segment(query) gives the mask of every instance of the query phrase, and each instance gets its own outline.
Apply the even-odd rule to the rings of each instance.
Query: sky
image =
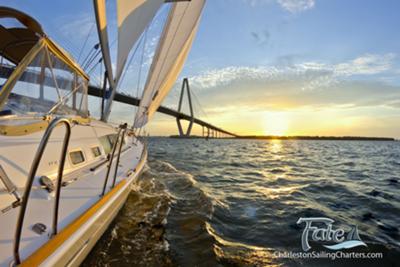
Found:
[[[400,24],[400,2],[395,0],[209,0],[205,7],[196,39],[182,73],[175,86],[163,104],[173,108],[177,107],[182,77],[188,77],[194,101],[195,116],[227,130],[240,134],[271,135],[329,135],[376,136],[400,138],[400,35],[398,31]],[[67,1],[33,0],[2,0],[4,5],[17,8],[28,13],[40,21],[48,35],[56,41],[81,62],[97,41],[92,1],[71,0]],[[140,97],[157,40],[168,10],[167,4],[161,10],[138,45],[119,91]],[[163,135],[178,134],[175,118],[157,114],[145,130],[152,135]],[[113,58],[116,53],[116,31],[115,1],[107,0]],[[132,122],[135,109],[116,103],[111,120]],[[99,65],[90,73],[93,84],[99,84],[102,69]],[[92,113],[95,117],[99,105],[99,99],[90,101]],[[194,133],[201,134],[201,128],[195,126]],[[183,111],[188,111],[186,104]]]

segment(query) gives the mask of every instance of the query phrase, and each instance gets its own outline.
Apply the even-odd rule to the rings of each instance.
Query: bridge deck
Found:
[[[206,122],[196,118],[192,118],[192,117],[186,114],[174,110],[166,107],[160,106],[157,111],[164,114],[175,117],[175,118],[189,121],[193,120],[194,123],[199,125],[221,133],[235,137],[239,136],[230,132]],[[114,100],[123,103],[131,105],[138,106],[141,101],[137,98],[119,93],[116,93]],[[89,85],[88,91],[89,95],[98,97],[102,97],[103,93],[103,90],[95,86]]]

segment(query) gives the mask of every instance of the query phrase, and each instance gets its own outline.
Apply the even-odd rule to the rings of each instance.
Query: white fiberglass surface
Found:
[[[58,226],[60,230],[70,223],[100,199],[100,195],[104,182],[107,166],[107,164],[104,164],[94,171],[90,170],[89,165],[85,165],[66,175],[65,180],[72,181],[71,183],[61,189],[61,194],[59,214],[59,222]],[[20,251],[23,259],[32,253],[49,240],[53,210],[54,200],[54,193],[49,193],[44,189],[39,187],[38,179],[36,179],[34,185],[29,201],[23,228]],[[4,213],[0,213],[0,220],[1,224],[0,235],[0,266],[8,266],[12,258],[15,227],[19,210],[19,208],[14,208]],[[121,156],[116,182],[126,179],[130,182],[136,174],[133,170],[138,166],[143,150],[143,145],[139,142],[133,143],[130,137]],[[37,223],[43,223],[46,227],[46,233],[39,235],[32,231],[32,226]],[[109,191],[112,183],[116,159],[114,159],[107,186],[107,191]],[[3,190],[0,196],[2,202],[8,199],[7,202],[11,203],[12,197]],[[3,151],[1,152],[0,163],[8,167],[4,160]],[[22,188],[19,190],[22,195]],[[72,144],[76,146],[77,142]]]

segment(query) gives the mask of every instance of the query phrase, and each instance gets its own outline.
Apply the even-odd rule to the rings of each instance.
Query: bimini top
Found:
[[[37,43],[39,39],[45,35],[40,24],[34,19],[28,15],[20,11],[10,8],[4,7],[0,7],[0,19],[7,18],[14,19],[18,21],[20,25],[17,25],[20,27],[11,27],[7,28],[0,24],[0,54],[5,58],[14,64],[18,64],[31,49]]]
[[[0,119],[7,120],[16,116],[22,117],[27,116],[58,115],[88,117],[88,101],[87,90],[89,77],[73,59],[68,53],[46,36],[39,23],[29,16],[19,11],[10,8],[0,7]]]

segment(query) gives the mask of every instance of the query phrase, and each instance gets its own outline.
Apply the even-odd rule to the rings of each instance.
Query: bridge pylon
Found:
[[[185,89],[186,89],[188,99],[190,114],[190,118],[188,127],[184,133],[181,122],[181,118],[177,117],[176,119],[179,133],[180,136],[190,136],[190,135],[194,121],[194,115],[191,97],[189,82],[187,78],[184,78],[183,81],[181,89],[180,97],[178,107],[178,112],[181,112],[182,107],[183,97]]]

